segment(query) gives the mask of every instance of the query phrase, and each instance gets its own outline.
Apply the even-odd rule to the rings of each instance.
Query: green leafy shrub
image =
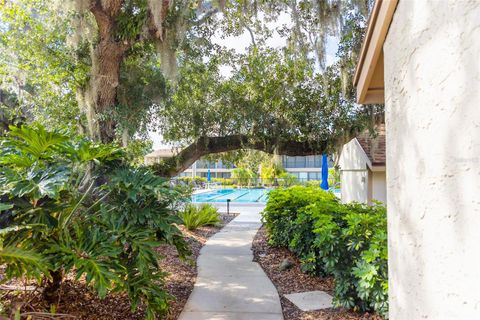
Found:
[[[198,184],[207,183],[207,178],[198,176],[193,177],[189,176],[182,176],[177,178],[179,179],[177,180],[182,181],[187,184],[194,184],[192,183]]]
[[[232,186],[234,183],[233,179],[221,178],[212,178],[212,182],[220,183],[223,186]]]
[[[305,182],[305,186],[310,187],[319,187],[321,185],[321,181],[319,180],[309,180]]]
[[[270,236],[269,241],[271,245],[288,247],[294,236],[294,231],[297,226],[295,222],[298,215],[298,211],[311,203],[325,198],[337,201],[333,194],[325,192],[318,187],[312,187],[294,186],[287,189],[275,189],[270,191],[268,201],[265,209],[263,212],[263,218],[265,226]]]
[[[309,209],[315,218],[315,228],[314,232],[317,236],[314,247],[318,250],[320,259],[317,261],[327,273],[332,274],[335,278],[335,293],[334,302],[338,305],[364,311],[374,310],[382,315],[386,315],[388,310],[387,236],[386,217],[386,208],[378,204],[371,206],[360,204],[341,205],[345,208],[342,213],[337,212],[329,213],[312,205]]]
[[[42,126],[24,127],[18,128],[12,127],[10,133],[2,139],[0,151],[0,198],[3,204],[0,211],[0,264],[6,263],[6,278],[25,276],[43,280],[47,287],[43,290],[46,301],[55,302],[62,279],[66,273],[75,271],[77,279],[85,275],[86,282],[103,298],[111,290],[127,292],[134,310],[140,303],[146,305],[146,317],[153,320],[166,312],[170,297],[163,288],[165,273],[160,270],[158,263],[160,258],[155,249],[160,243],[169,243],[176,246],[181,256],[188,254],[187,247],[176,225],[181,222],[175,211],[179,201],[187,196],[179,189],[171,189],[167,181],[154,175],[146,169],[136,169],[122,163],[123,151],[113,146],[96,144],[84,139],[73,139],[62,132],[45,130]]]
[[[183,223],[188,230],[194,230],[202,226],[213,225],[218,225],[221,221],[219,216],[218,209],[213,206],[209,204],[202,204],[199,206],[192,204],[187,204],[184,209],[180,214],[180,218],[182,219]]]
[[[388,296],[386,208],[379,204],[372,206],[361,204],[341,204],[332,193],[326,192],[317,187],[307,187],[295,186],[288,189],[279,189],[271,191],[265,210],[262,214],[269,237],[270,244],[287,247],[301,259],[303,271],[317,275],[333,275],[335,279],[335,292],[334,301],[335,305],[366,311],[373,310],[386,317],[388,310]]]

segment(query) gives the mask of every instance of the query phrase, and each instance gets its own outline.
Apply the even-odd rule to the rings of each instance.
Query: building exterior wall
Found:
[[[387,197],[388,207],[390,319],[479,319],[480,310],[480,123],[480,1],[443,1],[425,0],[421,1],[399,0],[384,46],[386,123],[387,135]]]
[[[384,171],[371,171],[370,180],[371,178],[371,199],[369,200],[375,200],[380,201],[386,204],[387,200],[386,179],[386,172]]]
[[[339,164],[341,177],[341,198],[342,202],[346,203],[354,201],[365,203],[368,203],[368,183],[369,185],[368,177],[369,175],[365,156],[363,156],[364,152],[356,140],[355,138],[343,146],[341,155],[339,160]]]
[[[355,201],[357,202],[366,203],[368,202],[368,171],[367,169],[359,171],[341,171],[341,200],[343,203],[347,203]]]
[[[231,172],[232,168],[230,165],[224,164],[221,160],[215,161],[208,161],[203,159],[199,159],[190,167],[178,175],[181,176],[195,176],[207,178],[208,174],[209,169],[210,170],[210,174],[212,178],[231,178]]]

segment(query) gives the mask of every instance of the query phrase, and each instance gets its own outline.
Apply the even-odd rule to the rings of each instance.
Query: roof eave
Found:
[[[383,59],[383,45],[398,2],[398,0],[377,0],[370,16],[366,33],[354,77],[354,85],[357,90],[357,102],[363,104],[373,104],[384,103]]]

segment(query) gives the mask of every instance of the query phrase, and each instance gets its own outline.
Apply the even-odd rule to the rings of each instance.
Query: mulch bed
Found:
[[[135,320],[144,318],[144,311],[141,305],[136,312],[131,312],[129,299],[125,294],[111,293],[103,300],[98,298],[95,293],[82,281],[74,281],[74,275],[68,275],[66,281],[62,284],[60,298],[54,310],[56,315],[52,315],[50,306],[43,300],[41,292],[32,287],[32,283],[24,283],[20,281],[12,281],[7,285],[17,287],[29,286],[31,290],[0,290],[0,313],[8,314],[10,310],[20,309],[23,315],[22,319],[27,319],[29,314],[31,319],[86,319],[119,320],[128,319]],[[165,258],[160,261],[161,269],[169,273],[166,279],[166,289],[176,299],[170,303],[169,313],[166,319],[171,320],[178,318],[193,288],[197,274],[196,267],[196,260],[202,247],[208,239],[234,218],[236,214],[221,214],[222,224],[216,227],[201,227],[194,231],[189,231],[180,226],[183,233],[192,250],[192,256],[187,260],[181,260],[173,246],[163,245],[156,250]],[[3,270],[0,265],[0,279]],[[8,319],[0,316],[0,320]]]
[[[283,296],[284,294],[320,290],[333,294],[334,288],[334,279],[331,277],[324,278],[311,276],[301,272],[299,259],[286,248],[272,247],[268,245],[268,237],[263,226],[256,235],[253,244],[252,248],[254,255],[254,261],[258,262],[276,287],[280,297],[285,320],[381,320],[382,318],[378,315],[366,313],[358,313],[340,308],[319,310],[306,312],[301,310]],[[288,270],[281,271],[279,266],[287,257],[294,265]]]

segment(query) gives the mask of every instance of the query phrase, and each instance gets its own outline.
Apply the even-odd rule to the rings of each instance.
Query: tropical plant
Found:
[[[34,126],[12,127],[10,133],[1,141],[0,172],[0,195],[3,202],[9,204],[2,206],[2,219],[0,260],[6,263],[6,279],[22,276],[45,279],[44,298],[52,304],[55,300],[64,275],[75,271],[77,280],[84,275],[87,284],[93,287],[101,299],[111,290],[127,292],[134,310],[140,302],[146,306],[146,318],[153,319],[166,312],[170,297],[162,287],[165,276],[157,264],[160,258],[155,249],[161,242],[175,245],[181,257],[189,253],[176,224],[180,222],[175,212],[178,202],[186,196],[178,189],[171,189],[167,181],[144,169],[135,169],[121,162],[122,151],[114,146],[96,144],[84,139],[73,139],[66,134],[58,131],[49,131],[38,125]]]
[[[388,316],[388,266],[386,209],[382,204],[377,203],[372,206],[361,204],[351,204],[345,206],[345,214],[332,219],[322,221],[320,217],[316,222],[314,231],[317,236],[315,247],[319,250],[324,266],[335,278],[335,291],[334,302],[340,306],[357,309],[364,311],[373,310],[384,316]],[[332,241],[333,237],[337,239]]]
[[[341,187],[341,179],[340,170],[338,170],[338,167],[334,167],[336,168],[329,168],[328,171],[328,183],[330,188],[340,189]]]
[[[234,183],[233,179],[229,178],[212,178],[212,182],[216,182],[221,184],[223,186],[232,186]]]
[[[298,178],[294,175],[284,171],[279,174],[278,179],[279,186],[284,187],[289,187],[295,185],[299,183]]]
[[[199,227],[211,225],[212,226],[218,225],[221,221],[219,216],[218,209],[213,206],[209,204],[202,204],[199,206],[192,204],[187,204],[184,209],[180,214],[180,218],[182,219],[183,223],[188,230],[194,230]]]
[[[261,163],[260,168],[260,177],[262,181],[263,184],[270,185],[270,186],[276,183],[276,179],[284,172],[283,168],[272,159],[268,159],[268,160]]]
[[[32,278],[40,279],[42,274],[48,271],[47,266],[42,256],[32,250],[26,250],[12,246],[4,246],[3,244],[5,235],[11,232],[17,232],[23,229],[30,229],[37,227],[34,225],[24,225],[26,226],[1,228],[0,231],[0,265],[6,265],[13,266],[6,270],[6,278],[18,277],[25,275]],[[13,205],[0,203],[0,215],[8,210],[13,208]]]
[[[250,185],[255,181],[256,175],[253,171],[247,168],[245,168],[240,167],[232,170],[232,179],[240,186],[245,186]]]

